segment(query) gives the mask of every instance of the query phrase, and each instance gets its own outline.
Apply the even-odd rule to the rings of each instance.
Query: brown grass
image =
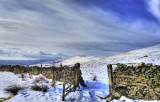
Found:
[[[35,78],[34,83],[38,83],[38,82],[46,80],[45,79],[45,77],[43,76],[39,76]]]
[[[25,88],[18,85],[11,85],[13,86],[9,86],[9,87],[4,89],[5,92],[8,93],[9,93],[15,96],[16,95],[17,95],[19,91],[24,89]]]
[[[40,91],[45,92],[50,88],[46,85],[39,85],[35,84],[34,86],[31,86],[31,89],[35,91]]]

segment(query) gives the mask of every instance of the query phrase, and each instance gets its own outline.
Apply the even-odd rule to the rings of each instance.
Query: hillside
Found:
[[[86,67],[90,66],[94,67],[101,66],[108,64],[124,63],[139,63],[143,62],[147,63],[160,64],[160,44],[155,46],[154,46],[141,49],[135,50],[121,54],[113,56],[111,56],[99,59],[100,60],[91,61],[84,63],[82,63],[82,67]]]

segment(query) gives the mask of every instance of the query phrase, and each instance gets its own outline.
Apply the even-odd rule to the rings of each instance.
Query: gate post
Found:
[[[62,63],[60,63],[60,67],[62,68]]]
[[[114,94],[113,80],[113,75],[112,68],[112,64],[108,64],[107,67],[108,72],[109,86],[109,94]]]
[[[79,79],[80,75],[79,77],[80,71],[80,63],[76,63],[75,66],[74,70],[75,68],[75,83],[74,87],[76,90],[76,87],[79,87]]]
[[[54,86],[55,82],[55,72],[56,68],[54,66],[53,68],[53,74],[52,83]]]
[[[66,83],[66,77],[65,79],[66,75],[65,76],[66,72],[66,66],[64,66],[63,81],[63,90],[62,97],[62,101],[65,101],[65,89],[66,91],[65,87]]]

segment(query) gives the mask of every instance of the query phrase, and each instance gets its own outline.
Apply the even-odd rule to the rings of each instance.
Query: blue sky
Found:
[[[112,55],[131,50],[148,46],[154,45],[159,43],[160,35],[160,0],[0,0],[0,54],[1,52],[0,59],[11,59],[18,58],[24,59],[45,58],[49,56],[53,58],[56,54],[77,55],[82,55],[105,56]],[[116,45],[118,47],[110,47],[111,43]],[[122,47],[123,49],[117,50]]]

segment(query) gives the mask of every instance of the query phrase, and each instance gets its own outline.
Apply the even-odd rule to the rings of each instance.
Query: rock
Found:
[[[122,100],[122,102],[127,102],[124,100]]]
[[[116,91],[114,95],[116,99],[118,99],[122,96],[117,92]]]
[[[145,66],[145,64],[146,63],[142,62],[138,65],[141,66]]]
[[[152,63],[147,63],[146,66],[151,67],[152,65]]]

